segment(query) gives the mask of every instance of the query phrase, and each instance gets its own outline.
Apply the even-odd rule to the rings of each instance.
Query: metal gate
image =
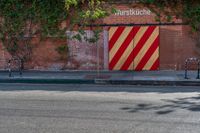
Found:
[[[138,71],[145,70],[158,70],[159,68],[159,27],[157,26],[127,26],[121,26],[119,27],[110,27],[109,30],[109,69],[112,70],[134,70]]]

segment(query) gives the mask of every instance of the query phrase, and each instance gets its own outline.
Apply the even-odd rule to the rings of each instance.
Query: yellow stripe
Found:
[[[133,61],[128,68],[128,70],[133,70],[134,65]]]
[[[109,30],[109,42],[110,40],[111,39],[118,28],[119,27],[111,27]]]
[[[139,31],[138,31],[133,40],[133,49],[136,45],[140,40],[148,28],[147,26],[143,27],[140,27]],[[131,70],[132,69],[133,71],[133,66],[135,66],[134,61],[132,62],[134,63],[131,63],[128,69]]]
[[[134,27],[126,27],[124,31],[123,31],[121,35],[118,39],[109,53],[109,62],[111,62],[111,61],[121,46],[125,40],[132,29]]]
[[[127,59],[130,54],[131,54],[133,47],[133,39],[128,46],[123,54],[120,58],[116,65],[115,64],[114,70],[120,70],[120,69],[123,65]]]
[[[136,40],[137,44],[138,43],[140,39],[146,31],[147,30],[147,26],[145,30],[145,28],[140,28],[138,32],[139,33],[144,33],[142,34],[136,34],[135,36],[131,42],[128,47],[123,54],[119,60],[119,61],[114,68],[117,70],[121,70],[120,69],[123,65],[131,53],[133,49],[134,45],[134,41],[133,40]],[[133,62],[132,62],[129,67],[128,70],[133,70]]]
[[[144,70],[150,70],[154,63],[157,59],[159,56],[159,47],[158,47],[151,57],[146,64],[143,69]]]
[[[145,43],[141,50],[139,52],[134,61],[134,69],[137,67],[140,62],[147,52],[155,40],[159,34],[159,28],[157,27],[153,32],[146,42]]]
[[[146,27],[141,27],[137,33],[134,38],[134,47],[135,47],[137,43],[138,45],[138,43],[146,31],[147,31],[148,27],[149,26],[144,26]]]

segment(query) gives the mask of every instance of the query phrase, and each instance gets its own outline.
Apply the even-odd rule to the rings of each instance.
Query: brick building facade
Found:
[[[52,39],[48,39],[42,42],[40,42],[37,38],[33,39],[34,43],[32,59],[29,62],[25,63],[25,69],[44,70],[94,70],[98,69],[105,70],[109,70],[109,28],[119,26],[126,24],[133,24],[128,27],[134,27],[136,23],[138,27],[139,26],[143,26],[147,24],[153,24],[159,28],[159,70],[180,70],[184,68],[184,62],[187,58],[192,57],[200,57],[200,51],[196,44],[196,40],[192,37],[190,27],[186,25],[161,25],[156,21],[155,17],[156,15],[152,12],[144,14],[144,11],[149,11],[149,9],[145,7],[132,4],[132,6],[125,4],[115,4],[114,7],[119,11],[121,11],[121,15],[120,13],[113,14],[103,19],[102,23],[106,25],[103,27],[103,31],[98,42],[94,44],[90,44],[85,41],[81,42],[74,40],[68,40],[67,43],[64,41],[52,41]],[[11,57],[6,51],[0,43],[0,69],[5,69],[7,62]],[[56,50],[59,45],[66,43],[68,47],[68,55],[67,59],[60,59],[60,56]],[[175,17],[171,19],[175,23],[182,23],[182,20]],[[91,36],[92,34],[88,29],[87,32],[88,36]],[[137,11],[143,11],[142,14],[137,14]]]
[[[197,46],[197,43],[195,39],[193,34],[191,32],[190,26],[186,25],[182,25],[181,26],[182,20],[178,19],[174,16],[172,16],[172,22],[176,24],[179,23],[180,25],[173,25],[175,24],[167,25],[161,25],[157,22],[155,18],[156,16],[152,11],[150,15],[116,15],[114,14],[104,19],[104,23],[109,24],[130,24],[132,23],[141,25],[150,24],[157,24],[158,27],[159,25],[159,41],[160,39],[159,46],[159,57],[160,65],[159,69],[162,70],[179,70],[184,69],[184,63],[187,58],[194,57],[200,57],[200,50]],[[131,9],[137,9],[141,10],[145,9],[148,10],[148,8],[141,6],[139,8],[133,4],[133,6],[122,5],[118,4],[119,5],[115,5],[115,8],[120,10],[123,11],[127,11]],[[161,23],[169,23],[165,21]]]

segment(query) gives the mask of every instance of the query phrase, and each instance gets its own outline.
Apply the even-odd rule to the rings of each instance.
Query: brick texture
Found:
[[[108,68],[104,68],[104,66],[108,66],[108,61],[103,60],[108,58],[103,55],[109,55],[104,53],[106,47],[103,47],[109,43],[105,43],[105,37],[102,32],[99,42],[96,44],[90,44],[84,41],[80,42],[73,40],[67,42],[69,50],[68,57],[66,60],[61,60],[58,53],[55,49],[62,44],[66,44],[66,41],[56,40],[56,41],[51,38],[44,41],[40,41],[37,37],[33,39],[34,46],[33,47],[33,55],[31,60],[25,64],[25,69],[48,70],[61,70],[65,69],[69,70],[96,70],[98,67],[98,60],[99,62],[99,68],[108,70]],[[200,58],[200,49],[196,47],[196,42],[191,33],[190,27],[188,26],[178,25],[180,26],[160,26],[160,70],[180,70],[184,69],[184,63],[187,58],[192,57],[196,57]],[[103,23],[108,24],[127,24],[134,23],[138,24],[155,23],[159,23],[155,21],[155,14],[152,14],[148,16],[117,16],[113,14],[109,16],[102,20]],[[11,57],[3,48],[0,43],[0,69],[6,69],[6,61]],[[115,8],[122,10],[128,10],[134,6],[121,5],[114,5]],[[183,21],[173,16],[173,22],[181,22]],[[145,7],[139,6],[135,6],[138,9],[148,9]],[[97,56],[97,48],[99,48],[99,59]],[[108,27],[104,27],[104,29],[108,29]]]
[[[174,26],[172,25],[170,26],[160,26],[160,70],[183,70],[184,68],[185,61],[187,58],[194,57],[200,58],[199,52],[197,52],[196,42],[192,35],[191,34],[191,30],[189,26],[182,25],[178,26]],[[157,23],[158,23],[155,18],[155,14],[151,13],[151,15],[145,16],[118,16],[114,15],[114,14],[104,19],[104,23],[109,24],[128,24],[132,23],[136,24]],[[131,9],[130,6],[122,5],[118,5],[114,7],[121,10],[127,10]],[[177,17],[172,17],[172,22],[176,23],[180,23],[183,21],[180,19],[175,18]],[[140,8],[135,8],[138,9],[148,9],[145,7],[138,7]]]

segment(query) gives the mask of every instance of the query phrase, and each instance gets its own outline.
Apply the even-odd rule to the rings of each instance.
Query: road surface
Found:
[[[20,84],[0,84],[0,133],[200,133],[200,87],[154,87],[132,86],[120,86],[86,85],[42,85]]]

